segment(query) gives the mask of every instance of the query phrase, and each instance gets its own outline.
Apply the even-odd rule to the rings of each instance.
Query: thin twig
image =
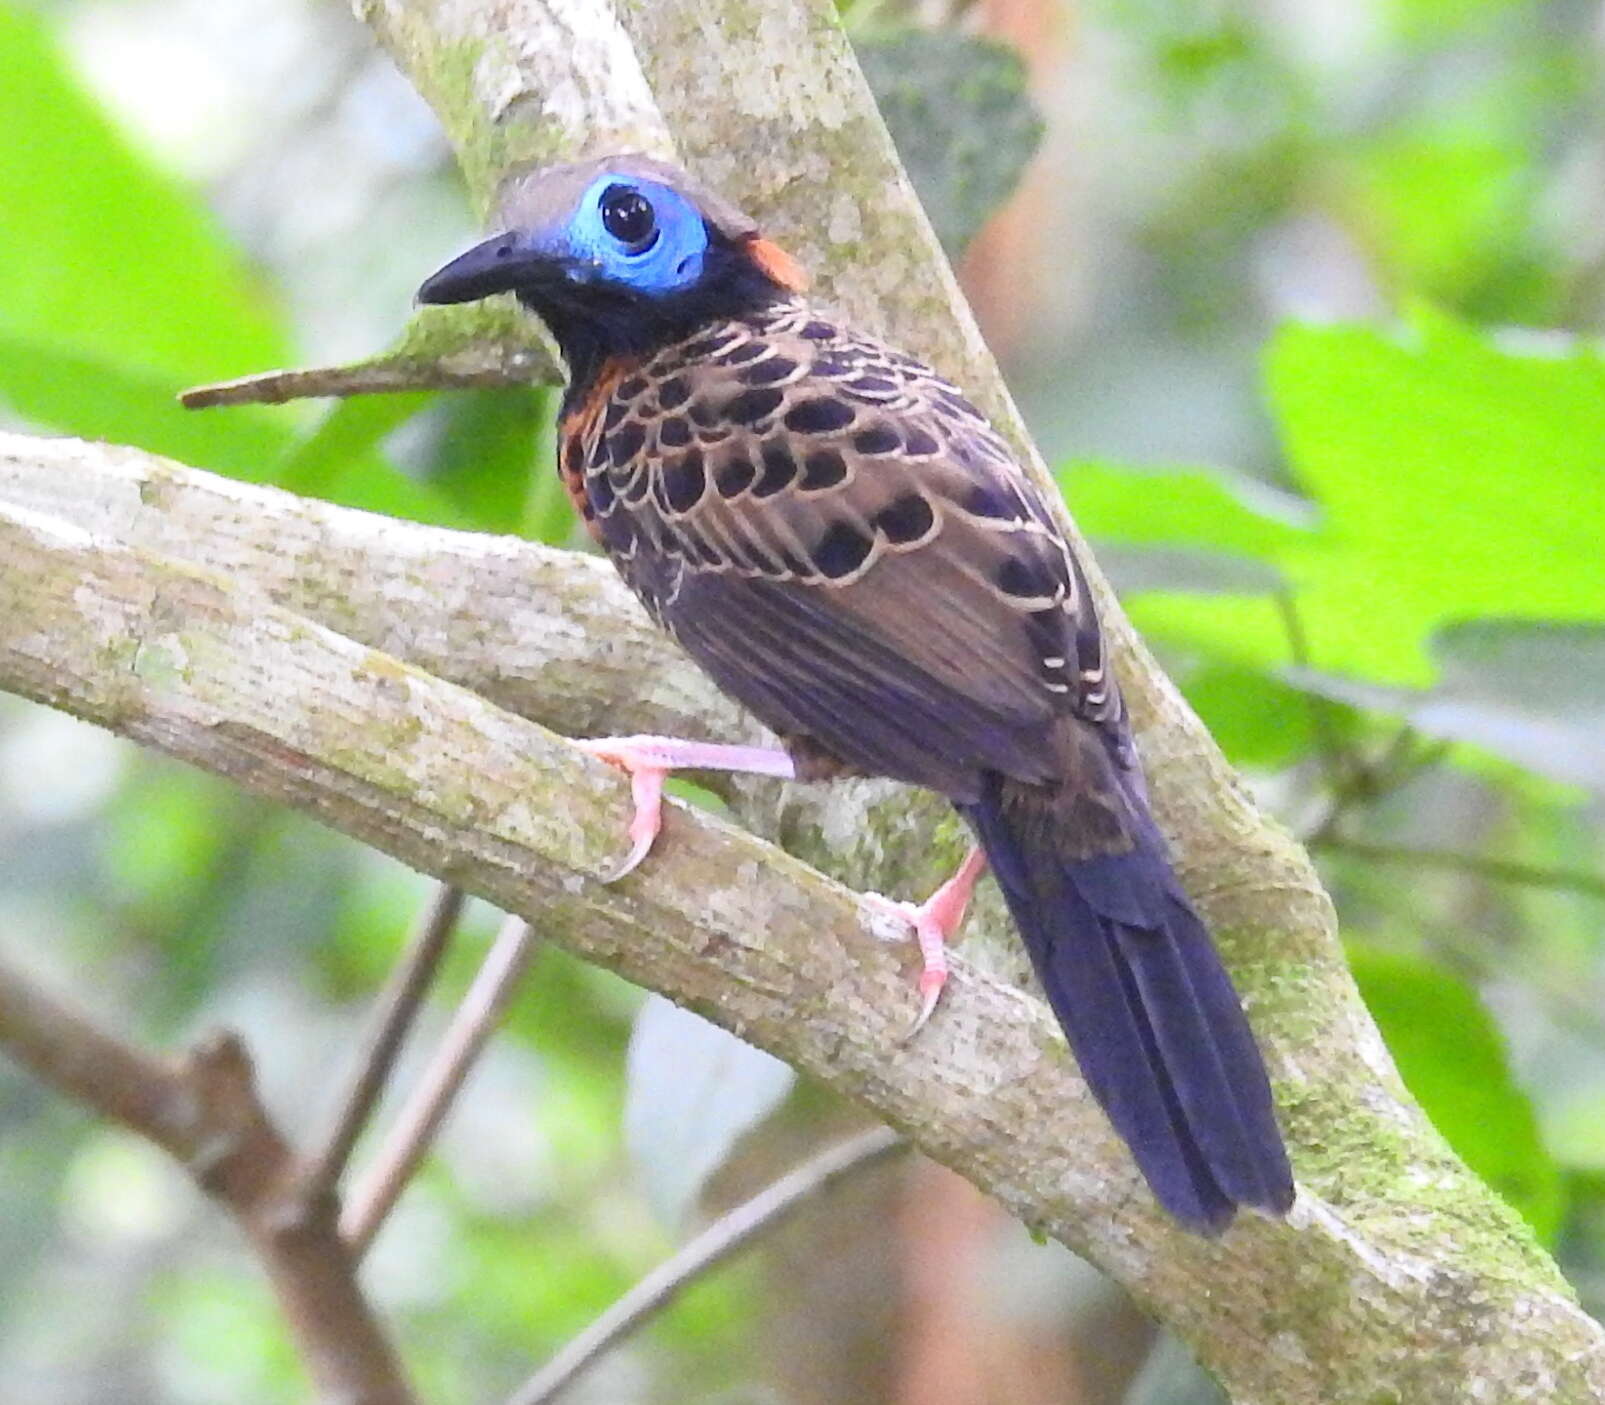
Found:
[[[187,389],[178,396],[181,404],[190,409],[253,403],[279,404],[298,399],[442,389],[488,388],[560,382],[562,378],[541,333],[532,322],[520,316],[510,298],[468,307],[420,308],[397,347],[366,360],[343,365],[269,371]]]
[[[1373,861],[1411,865],[1417,867],[1457,872],[1515,885],[1565,890],[1605,899],[1605,876],[1577,870],[1568,870],[1455,852],[1398,847],[1330,836],[1313,846],[1325,851]]]
[[[248,404],[280,404],[306,398],[343,398],[367,394],[388,394],[437,389],[460,389],[530,384],[531,377],[527,370],[518,376],[495,365],[454,375],[437,364],[398,359],[361,365],[276,370],[184,389],[177,398],[186,409],[200,409]]]
[[[1453,742],[1441,740],[1417,747],[1422,738],[1411,724],[1405,723],[1396,732],[1374,761],[1356,753],[1348,755],[1349,775],[1335,790],[1326,813],[1310,830],[1303,842],[1308,846],[1318,845],[1334,835],[1340,823],[1359,800],[1376,801],[1399,789],[1442,760],[1452,748]]]
[[[319,1155],[310,1161],[303,1192],[312,1202],[333,1193],[347,1165],[353,1149],[383,1091],[404,1042],[413,1025],[461,915],[466,897],[461,889],[439,882],[417,921],[402,962],[395,969],[378,1001],[368,1037],[356,1064],[351,1082]]]
[[[1336,795],[1342,795],[1348,787],[1351,758],[1338,733],[1335,708],[1329,699],[1312,692],[1306,693],[1317,750],[1329,789]],[[1292,588],[1283,585],[1273,596],[1283,621],[1293,662],[1300,670],[1310,670],[1311,665],[1308,639]]]
[[[341,1231],[354,1259],[360,1260],[427,1150],[480,1051],[495,1028],[535,950],[539,939],[524,919],[509,917],[503,924],[485,960],[451,1022],[439,1050],[369,1168],[352,1191],[349,1207],[342,1217]]]
[[[511,1397],[507,1405],[545,1405],[608,1349],[670,1303],[681,1290],[780,1224],[807,1201],[823,1193],[846,1176],[878,1162],[906,1144],[892,1128],[880,1127],[830,1148],[779,1179],[716,1221],[663,1263],[649,1272],[569,1343]]]

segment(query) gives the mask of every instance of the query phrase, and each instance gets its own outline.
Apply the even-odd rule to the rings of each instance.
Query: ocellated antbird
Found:
[[[743,769],[783,776],[885,775],[943,793],[980,841],[960,872],[922,906],[902,905],[925,954],[923,1024],[947,974],[942,944],[961,921],[973,884],[989,863],[1086,1080],[1161,1203],[1187,1227],[1218,1233],[1241,1205],[1283,1214],[1294,1193],[1261,1054],[1208,934],[1179,885],[1148,807],[1126,713],[1083,571],[1042,498],[999,435],[960,392],[918,360],[857,332],[805,299],[799,266],[739,211],[675,167],[640,156],[618,156],[527,175],[505,205],[508,227],[437,271],[418,292],[423,303],[460,302],[510,290],[552,330],[570,370],[560,423],[560,472],[586,525],[653,616],[717,682],[783,740],[783,752],[629,736],[585,744],[632,774],[636,805],[628,870],[643,858],[657,833],[663,776],[674,767]]]

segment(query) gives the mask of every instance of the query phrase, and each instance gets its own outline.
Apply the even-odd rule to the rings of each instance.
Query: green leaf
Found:
[[[1275,596],[1289,587],[1285,566],[1313,541],[1310,505],[1223,470],[1179,467],[1138,468],[1102,463],[1071,463],[1057,475],[1077,522],[1094,540],[1138,627],[1158,643],[1180,650],[1199,650],[1212,661],[1233,665],[1238,677],[1288,661],[1286,617]]]
[[[1479,621],[1447,628],[1432,638],[1432,654],[1440,665],[1440,680],[1430,691],[1402,690],[1315,675],[1299,676],[1301,687],[1345,703],[1398,714],[1424,735],[1469,743],[1567,786],[1586,786],[1605,793],[1605,626]]]
[[[1229,664],[1209,664],[1181,674],[1176,680],[1224,753],[1236,764],[1272,770],[1288,765],[1311,750],[1316,741],[1312,720],[1312,708],[1320,703],[1275,677]]]
[[[959,253],[1011,193],[1040,139],[1043,126],[1026,91],[1024,67],[1016,53],[1005,45],[948,31],[911,29],[894,34],[855,36],[856,54],[902,160],[938,236],[950,256]]]
[[[1393,266],[1395,281],[1437,299],[1451,302],[1465,295],[1506,258],[1522,227],[1521,218],[1530,201],[1523,177],[1531,155],[1515,141],[1498,141],[1452,127],[1445,130],[1396,136],[1357,156],[1353,178],[1362,202],[1364,224],[1373,231],[1373,243]]]
[[[1193,596],[1209,595],[1205,610],[1239,605],[1222,597],[1237,595],[1257,602],[1269,638],[1285,639],[1285,627],[1272,598],[1287,584],[1278,562],[1310,537],[1308,504],[1223,471],[1191,468],[1138,469],[1084,461],[1065,465],[1056,475],[1079,525],[1094,539],[1100,562],[1142,626],[1161,647],[1166,665],[1225,752],[1235,763],[1268,767],[1284,765],[1310,749],[1310,699],[1254,664],[1240,664],[1212,649],[1201,658],[1186,630],[1172,627],[1174,617],[1197,604]]]
[[[403,393],[361,395],[338,401],[313,431],[295,444],[280,460],[254,475],[297,493],[319,497],[341,505],[432,524],[465,527],[476,525],[448,496],[400,471],[379,448],[389,435],[436,399],[428,392]],[[233,414],[234,410],[204,413]]]
[[[361,395],[337,401],[313,430],[302,438],[267,473],[268,480],[285,489],[303,495],[326,496],[354,460],[371,462],[384,438],[423,409],[434,399],[427,391],[410,393]],[[205,414],[228,414],[233,411],[201,411]]]
[[[167,373],[176,381],[218,378],[288,361],[290,351],[280,321],[201,202],[135,152],[76,82],[38,14],[0,0],[0,108],[7,126],[0,157],[0,328],[13,335],[45,339],[103,361]]]
[[[1096,540],[1148,546],[1197,546],[1275,564],[1283,552],[1308,538],[1308,505],[1224,470],[1179,467],[1135,468],[1100,462],[1071,462],[1058,469],[1057,478],[1079,527]]]
[[[1280,333],[1269,360],[1271,391],[1295,477],[1320,514],[1314,531],[1255,514],[1228,492],[1189,475],[1076,470],[1068,481],[1072,507],[1089,531],[1121,540],[1221,547],[1274,565],[1286,579],[1309,649],[1308,665],[1321,674],[1395,685],[1426,686],[1437,672],[1429,643],[1439,630],[1479,619],[1600,622],[1605,614],[1605,359],[1592,347],[1566,341],[1518,344],[1480,334],[1423,311],[1407,334],[1391,337],[1370,328],[1293,326]],[[1156,639],[1243,667],[1277,671],[1294,663],[1285,615],[1270,594],[1188,595],[1173,587],[1132,601],[1134,621]]]
[[[1559,1171],[1540,1138],[1533,1107],[1511,1078],[1503,1041],[1493,1021],[1471,988],[1438,966],[1414,956],[1351,941],[1348,962],[1407,1087],[1457,1154],[1525,1218],[1543,1243],[1553,1246],[1563,1214],[1563,1190]]]
[[[1511,10],[1536,8],[1533,0],[1390,0],[1383,11],[1390,12],[1394,25],[1404,37],[1426,42],[1441,41],[1446,34],[1494,19]]]
[[[251,406],[227,412],[191,412],[180,406],[175,397],[180,379],[48,340],[13,334],[0,323],[0,402],[34,423],[87,438],[132,445],[191,464],[258,481],[293,441],[293,426],[284,414]]]
[[[1269,363],[1273,397],[1297,478],[1321,507],[1326,521],[1317,541],[1286,556],[1316,668],[1382,681],[1425,684],[1434,673],[1426,642],[1442,626],[1484,617],[1587,621],[1605,619],[1605,362],[1597,350],[1577,343],[1518,349],[1423,312],[1408,337],[1393,340],[1367,329],[1294,327],[1279,336]]]
[[[456,392],[444,402],[433,452],[429,456],[428,476],[431,485],[454,504],[467,523],[484,531],[513,532],[523,527],[538,474],[541,481],[557,477],[552,459],[541,452],[556,406],[550,393],[542,387]],[[565,518],[571,522],[574,509],[564,500]]]

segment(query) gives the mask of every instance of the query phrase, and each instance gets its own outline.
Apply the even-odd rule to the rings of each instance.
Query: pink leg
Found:
[[[878,907],[912,924],[922,959],[922,970],[919,982],[922,1009],[904,1038],[909,1040],[922,1029],[935,1009],[948,976],[945,943],[953,937],[962,923],[976,883],[986,870],[987,862],[983,849],[977,846],[972,848],[956,873],[939,887],[923,904],[899,902],[877,894],[866,894]]]
[[[756,773],[790,779],[796,776],[791,756],[780,750],[694,742],[658,736],[642,735],[579,741],[575,744],[595,757],[623,769],[631,778],[635,811],[627,832],[633,846],[620,867],[604,881],[614,882],[632,872],[648,854],[661,827],[661,811],[664,780],[672,770],[701,769]]]

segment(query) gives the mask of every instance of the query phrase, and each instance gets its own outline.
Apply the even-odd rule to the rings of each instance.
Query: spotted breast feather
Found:
[[[1102,639],[1080,574],[1039,497],[995,432],[958,392],[917,361],[849,331],[798,303],[749,319],[728,321],[664,350],[617,379],[584,444],[584,483],[601,540],[655,615],[718,681],[783,736],[809,737],[848,765],[975,799],[983,769],[1036,781],[1050,778],[1046,739],[1057,716],[1070,712],[1120,731],[1119,696],[1107,686]]]

